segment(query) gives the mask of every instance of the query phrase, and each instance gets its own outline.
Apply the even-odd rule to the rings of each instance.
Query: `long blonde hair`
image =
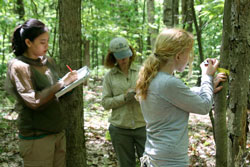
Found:
[[[157,37],[156,39],[155,46],[153,53],[146,59],[141,69],[140,70],[138,79],[136,85],[136,89],[137,93],[136,98],[139,99],[145,100],[147,96],[148,86],[149,88],[150,83],[152,80],[157,74],[160,69],[160,67],[166,63],[170,57],[175,56],[180,53],[182,53],[189,49],[193,47],[194,40],[192,34],[182,29],[175,29],[177,28],[169,29],[165,28]],[[189,60],[189,65],[191,65],[193,58],[192,56]]]

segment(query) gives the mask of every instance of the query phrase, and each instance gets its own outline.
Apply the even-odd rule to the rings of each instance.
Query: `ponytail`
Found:
[[[136,88],[137,92],[136,97],[138,101],[141,97],[141,100],[145,100],[147,96],[148,86],[149,88],[150,83],[152,80],[157,74],[160,69],[160,67],[163,62],[161,62],[156,56],[158,55],[150,55],[146,60],[143,65],[139,72],[139,76],[136,84]]]
[[[22,39],[21,33],[22,25],[20,25],[16,27],[13,34],[12,41],[12,47],[13,53],[17,56],[19,56],[23,54],[27,48],[26,44],[25,43],[24,39]]]

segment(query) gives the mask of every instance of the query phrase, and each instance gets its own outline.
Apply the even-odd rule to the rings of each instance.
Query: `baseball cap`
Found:
[[[132,52],[128,44],[128,42],[125,38],[121,37],[117,37],[113,39],[112,39],[110,43],[110,47],[109,48],[111,52],[113,52],[114,55],[116,59],[123,59],[129,57],[130,57],[132,56]]]

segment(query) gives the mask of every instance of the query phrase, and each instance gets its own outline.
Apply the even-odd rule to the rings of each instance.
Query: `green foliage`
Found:
[[[111,137],[109,131],[106,131],[105,135],[105,139],[109,141],[111,141]]]
[[[148,49],[147,39],[148,35],[148,27],[153,26],[159,30],[164,27],[162,20],[162,4],[163,0],[155,1],[155,22],[153,25],[149,25],[147,21],[147,10],[143,0],[132,1],[124,0],[120,0],[118,4],[116,0],[94,0],[90,1],[82,1],[82,37],[83,43],[86,39],[90,41],[91,76],[94,80],[93,85],[95,85],[97,80],[100,83],[104,75],[108,70],[101,66],[108,51],[108,46],[111,39],[116,36],[123,36],[127,38],[132,46],[136,49],[138,57],[138,65],[146,58],[149,52]],[[14,57],[11,51],[11,37],[15,27],[24,22],[22,21],[31,18],[37,18],[44,22],[50,31],[49,55],[57,59],[59,51],[58,42],[59,37],[58,32],[58,13],[56,10],[58,7],[58,0],[23,0],[23,2],[25,13],[23,20],[19,19],[19,15],[16,11],[17,5],[15,0],[4,0],[0,2],[0,72],[1,80],[4,81],[8,60]],[[224,1],[222,0],[204,0],[201,5],[200,1],[196,0],[195,3],[196,14],[198,19],[202,21],[202,41],[205,58],[210,57],[218,57],[220,52],[221,39],[223,15]],[[193,76],[189,79],[186,78],[188,69],[182,74],[178,74],[188,86],[194,85],[199,74],[197,71],[199,70],[198,56],[196,56],[194,62]],[[0,99],[5,102],[1,103],[0,107],[5,107],[1,104],[12,106],[14,105],[14,99],[5,95],[4,93],[0,93]],[[195,54],[198,55],[197,43],[195,46]],[[2,89],[3,83],[0,86]]]
[[[130,1],[126,0],[122,0],[118,4],[116,0],[93,0],[91,1],[82,1],[82,37],[83,43],[86,39],[90,41],[90,57],[91,67],[93,67],[92,75],[101,76],[106,72],[101,66],[108,51],[108,46],[111,39],[116,36],[123,36],[127,38],[131,44],[136,50],[140,63],[145,59],[150,51],[148,51],[147,36],[148,38],[148,27],[153,26],[159,30],[164,27],[162,20],[162,1],[155,1],[155,22],[153,25],[149,25],[147,21],[147,13],[146,6],[144,6],[144,0]],[[196,0],[195,3],[196,14],[199,21],[202,25],[202,41],[205,58],[210,57],[219,57],[220,51],[223,15],[224,1],[222,0],[208,0],[200,1]],[[58,14],[56,10],[58,7],[58,0],[39,0],[33,1],[23,0],[23,2],[25,13],[24,20],[32,17],[42,20],[50,30],[49,55],[57,58],[59,53],[58,40]],[[10,39],[15,26],[23,22],[16,11],[17,5],[15,0],[5,0],[0,2],[0,25],[0,61],[0,74],[4,74],[6,71],[6,67],[7,61],[13,57],[11,53],[11,47]],[[199,65],[197,55],[194,64],[194,70],[199,70]],[[195,48],[195,54],[198,55],[198,47],[196,43]]]
[[[224,1],[222,0],[206,0],[202,3],[204,4],[196,5],[195,8],[196,9],[198,16],[197,14],[197,19],[201,19],[202,23],[202,39],[205,58],[218,58],[218,57],[220,53],[221,40],[222,36],[221,37],[223,26],[223,19]],[[197,46],[195,50],[197,54]]]
[[[165,26],[162,22],[162,0],[158,1],[155,1],[155,23],[152,25],[147,24],[147,10],[143,0],[131,1],[121,0],[118,4],[116,0],[94,0],[90,1],[82,1],[82,36],[83,42],[86,40],[90,40],[90,51],[92,68],[102,64],[104,58],[108,51],[109,41],[116,36],[123,36],[127,38],[131,44],[137,51],[139,58],[138,60],[144,60],[149,53],[147,41],[148,31],[149,26],[153,26],[159,30]],[[204,0],[201,5],[201,1],[195,0],[195,7],[197,16],[202,22],[202,37],[204,53],[205,57],[218,57],[220,49],[221,41],[222,24],[224,1],[222,0]],[[48,27],[50,31],[49,55],[57,58],[59,50],[58,43],[58,15],[56,10],[58,7],[58,0],[39,0],[33,1],[23,0],[25,13],[24,21],[25,20],[32,17],[42,20]],[[10,39],[15,26],[23,22],[23,20],[20,20],[16,11],[17,3],[13,0],[5,0],[0,2],[0,25],[0,58],[3,62],[0,71],[5,72],[6,65],[7,61],[11,58]],[[198,49],[196,44],[195,47],[195,53],[198,54]],[[194,61],[195,67],[199,67],[199,65]],[[6,36],[2,37],[5,31]],[[4,53],[5,58],[2,59]]]

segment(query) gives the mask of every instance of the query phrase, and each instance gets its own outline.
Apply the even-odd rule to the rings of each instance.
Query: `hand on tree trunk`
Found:
[[[224,73],[218,73],[214,79],[213,81],[214,85],[214,92],[215,94],[219,92],[223,87],[224,86],[219,85],[221,81],[222,82],[226,81],[227,77],[228,76]]]

